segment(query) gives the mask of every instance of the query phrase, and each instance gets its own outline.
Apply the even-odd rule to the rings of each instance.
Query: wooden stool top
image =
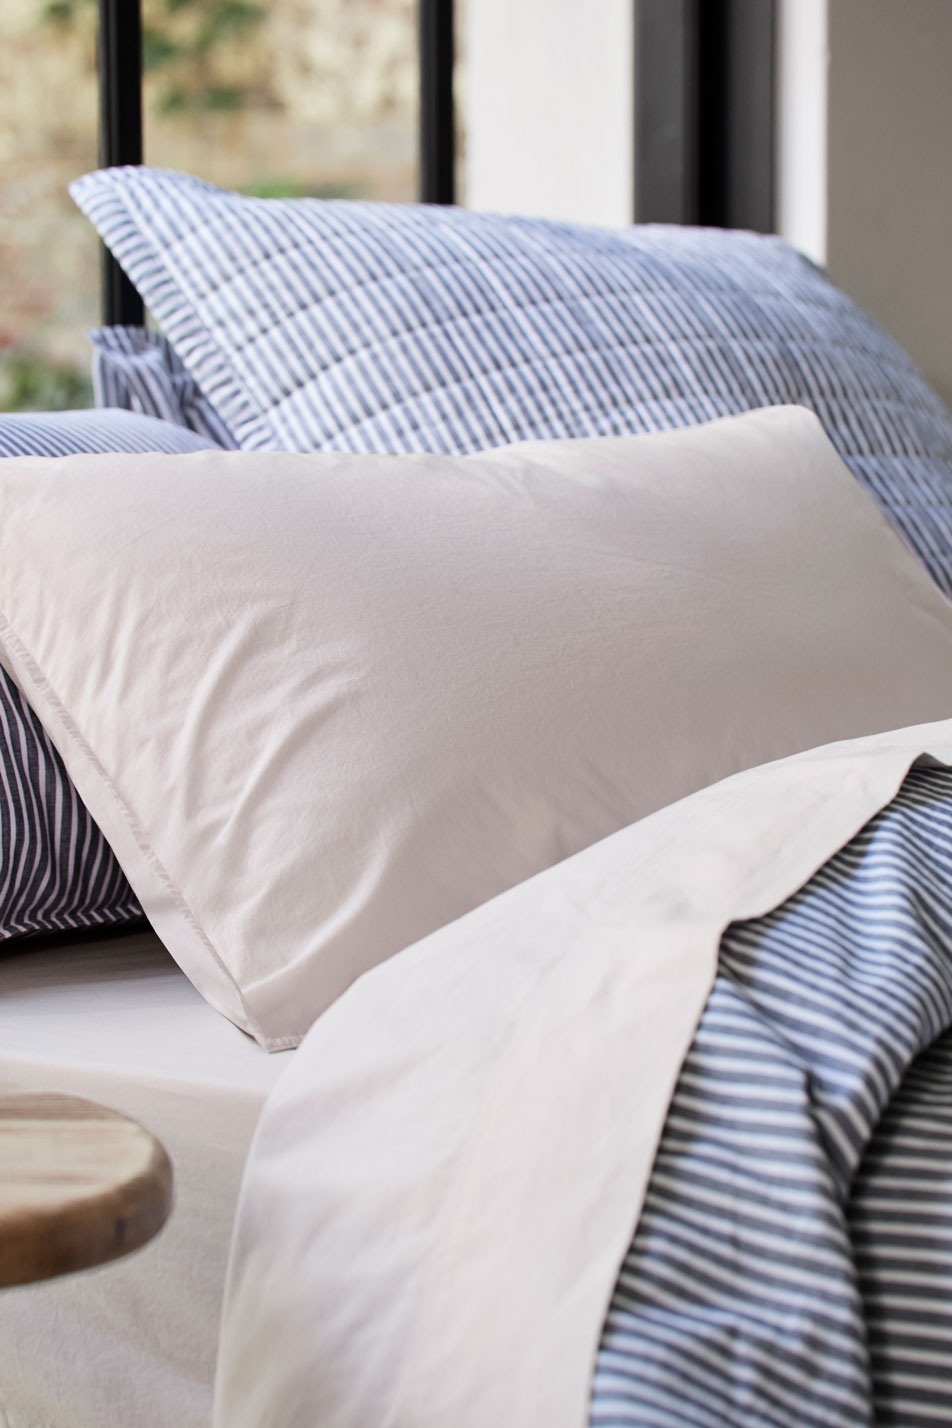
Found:
[[[68,1095],[26,1094],[0,1097],[0,1287],[27,1283],[108,1262],[142,1246],[162,1227],[172,1204],[172,1169],[161,1143],[134,1121],[100,1105]]]

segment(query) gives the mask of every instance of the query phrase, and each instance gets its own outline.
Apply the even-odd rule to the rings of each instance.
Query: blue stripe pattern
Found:
[[[861,1291],[865,1304],[878,1422],[917,1428],[952,1423],[952,1392],[949,1381],[952,1364],[952,1035],[945,1034],[914,1063],[876,1130],[872,1151],[861,1164],[848,1211]]]
[[[119,925],[141,918],[141,910],[106,841],[76,793],[58,752],[8,674],[0,667],[0,940],[26,934]],[[126,412],[87,411],[49,414],[0,414],[0,456],[60,456],[97,451],[186,453],[211,447],[213,443],[178,426]]]
[[[696,1425],[700,1428],[819,1428],[952,1423],[949,1327],[952,1313],[952,1005],[952,771],[913,769],[897,798],[787,903],[764,918],[730,927],[721,942],[718,976],[675,1092],[641,1218],[615,1288],[597,1359],[590,1414],[591,1428]]]
[[[643,432],[687,425],[769,404],[796,403],[813,408],[855,475],[869,488],[947,593],[952,594],[952,418],[900,348],[808,262],[776,236],[646,225],[619,231],[426,206],[314,200],[261,200],[228,193],[187,175],[146,168],[119,168],[86,175],[71,191],[139,289],[166,335],[242,448],[466,452],[519,440]]]
[[[237,444],[227,426],[203,393],[167,340],[157,332],[139,327],[111,326],[89,332],[93,348],[92,377],[96,406],[129,410],[188,428],[225,449],[234,449]]]
[[[212,448],[218,444],[210,439],[171,423],[146,415],[116,410],[85,410],[45,413],[0,413],[0,458],[33,456],[56,457],[92,452],[161,452],[174,454]]]
[[[142,911],[107,842],[78,796],[59,755],[39,721],[5,671],[0,668],[0,940],[31,933],[46,933],[125,924],[143,917]]]

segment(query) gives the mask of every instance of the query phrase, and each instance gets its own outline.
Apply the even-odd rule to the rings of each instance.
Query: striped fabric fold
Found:
[[[60,758],[38,720],[4,670],[0,669],[0,940],[30,933],[72,930],[122,924],[142,917],[141,909],[100,830],[80,800]]]
[[[0,413],[0,458],[31,456],[57,457],[86,452],[162,452],[172,454],[214,448],[218,443],[207,437],[152,416],[117,410],[85,410],[44,413]]]
[[[137,327],[112,326],[91,331],[89,336],[93,346],[92,378],[96,406],[128,410],[184,427],[226,449],[234,449],[236,443],[230,431],[165,338],[157,332]]]
[[[907,1428],[952,1422],[952,1378],[948,1371],[952,1304],[952,771],[918,768],[911,772],[897,798],[788,902],[766,917],[729,928],[720,947],[719,974],[672,1100],[642,1216],[616,1285],[596,1360],[590,1428],[694,1425],[698,1428],[852,1428],[871,1423]]]

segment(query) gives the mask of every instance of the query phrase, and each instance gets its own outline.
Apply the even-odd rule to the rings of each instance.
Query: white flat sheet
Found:
[[[204,1002],[150,931],[116,937],[0,951],[0,1092],[56,1090],[89,1097],[133,1115],[161,1138],[176,1167],[176,1199],[171,1218],[157,1239],[138,1253],[101,1269],[0,1293],[0,1428],[208,1428],[225,1264],[240,1179],[254,1127],[267,1095],[294,1053],[269,1055]]]
[[[792,894],[894,796],[911,764],[922,754],[952,768],[952,719],[819,749],[735,776],[657,813],[514,888],[364,975],[314,1024],[265,1109],[244,1178],[232,1247],[216,1388],[216,1428],[587,1428],[596,1348],[617,1275],[637,1221],[672,1091],[714,977],[721,934],[729,922],[761,916]]]

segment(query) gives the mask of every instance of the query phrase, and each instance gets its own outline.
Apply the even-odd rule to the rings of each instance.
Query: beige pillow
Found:
[[[189,455],[102,455],[0,462],[0,654],[45,723],[162,939],[207,1000],[273,1050],[294,1044],[320,1012],[363,971],[480,902],[656,808],[735,771],[815,745],[952,715],[952,610],[831,449],[814,417],[798,408],[775,408],[664,436],[533,443],[475,457],[205,452]]]

